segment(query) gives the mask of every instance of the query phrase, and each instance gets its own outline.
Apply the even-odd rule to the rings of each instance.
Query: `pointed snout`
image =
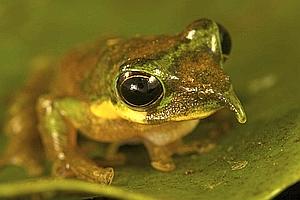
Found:
[[[231,87],[229,91],[226,92],[220,96],[221,100],[225,103],[225,106],[229,108],[229,109],[235,113],[235,116],[239,123],[245,123],[247,120],[246,114],[242,105],[240,101],[236,95],[232,87]]]

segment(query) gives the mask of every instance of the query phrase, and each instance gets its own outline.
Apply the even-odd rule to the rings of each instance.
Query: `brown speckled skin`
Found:
[[[102,39],[88,45],[78,47],[69,52],[58,64],[48,64],[37,72],[33,73],[25,88],[12,105],[6,128],[10,141],[4,158],[0,161],[0,165],[11,163],[26,167],[31,174],[39,174],[41,170],[38,158],[32,155],[37,142],[37,138],[41,137],[46,155],[53,163],[53,175],[65,177],[73,176],[89,181],[110,184],[114,174],[112,168],[102,168],[78,151],[76,140],[77,130],[93,140],[118,144],[134,141],[139,141],[144,143],[148,150],[153,168],[163,171],[172,171],[175,167],[171,156],[176,153],[197,151],[194,147],[182,145],[180,141],[182,137],[188,134],[197,124],[199,119],[206,117],[229,103],[226,94],[233,91],[229,78],[222,70],[223,58],[217,24],[211,20],[201,19],[188,26],[183,32],[173,36],[162,35],[158,36],[138,37],[128,39],[118,38],[112,38]],[[117,79],[120,74],[128,71],[142,71],[153,75],[162,83],[164,90],[163,98],[151,107],[140,110],[136,110],[127,106],[120,98],[116,88]],[[112,113],[126,113],[118,117],[99,116],[90,109],[92,105],[97,105],[104,102],[111,104],[109,108]],[[111,160],[120,158],[116,151],[118,145],[114,145],[114,149],[109,149],[110,154],[105,157]],[[22,148],[19,138],[26,138],[27,144]],[[241,105],[230,104],[232,110]],[[35,121],[39,121],[39,130],[36,129]],[[141,116],[139,112],[146,113]]]
[[[105,90],[111,83],[112,79],[106,75],[111,74],[116,74],[122,64],[126,61],[154,56],[162,51],[174,46],[178,39],[177,37],[163,36],[159,36],[155,37],[151,36],[152,37],[126,39],[116,38],[110,38],[98,41],[90,45],[80,46],[68,53],[62,60],[55,81],[57,86],[52,87],[52,93],[62,96],[66,95],[71,96],[82,96],[82,98],[92,98],[97,96],[101,97],[109,92]],[[87,79],[88,79],[87,83],[83,87],[81,83]]]

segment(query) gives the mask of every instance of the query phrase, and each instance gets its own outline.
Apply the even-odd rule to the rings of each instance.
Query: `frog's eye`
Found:
[[[145,108],[153,105],[161,99],[163,95],[163,88],[161,82],[155,77],[149,74],[142,72],[125,72],[119,76],[117,83],[117,89],[119,95],[125,103],[131,106],[139,108]]]
[[[218,24],[219,33],[220,37],[222,53],[224,55],[225,59],[227,59],[230,53],[232,44],[231,43],[231,39],[229,33],[222,25]]]

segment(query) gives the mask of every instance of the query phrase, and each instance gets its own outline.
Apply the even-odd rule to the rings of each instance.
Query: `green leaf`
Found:
[[[144,34],[172,33],[180,31],[185,25],[197,18],[204,17],[212,18],[223,24],[231,33],[234,45],[232,54],[224,68],[230,76],[248,115],[248,121],[244,126],[234,123],[234,127],[224,133],[216,130],[218,124],[205,119],[187,139],[188,141],[197,140],[205,140],[216,143],[216,147],[208,153],[201,155],[175,156],[177,169],[170,173],[164,173],[153,170],[149,165],[147,154],[141,146],[122,149],[130,159],[126,165],[115,168],[116,175],[111,187],[100,186],[96,188],[95,184],[60,180],[56,185],[51,179],[24,185],[21,181],[18,186],[0,185],[0,196],[9,191],[17,195],[21,188],[28,191],[63,190],[68,191],[73,190],[89,192],[99,195],[128,198],[145,199],[216,199],[247,199],[252,200],[269,199],[300,179],[300,103],[299,65],[298,59],[300,40],[298,35],[300,28],[294,19],[299,19],[299,3],[290,1],[275,2],[270,0],[264,1],[255,0],[248,3],[234,0],[224,2],[208,1],[166,1],[154,3],[153,1],[129,1],[125,3],[118,1],[92,1],[87,2],[51,1],[33,1],[3,0],[0,4],[0,101],[1,119],[3,119],[6,104],[12,91],[19,87],[26,77],[29,64],[36,55],[59,55],[69,48],[81,42],[109,34],[130,36],[137,33]],[[22,168],[8,167],[0,171],[0,182],[11,184],[12,180],[28,179]],[[0,139],[0,149],[4,149],[4,140]],[[66,194],[65,199],[73,198]]]
[[[29,180],[17,182],[16,183],[0,184],[0,196],[8,198],[8,197],[12,197],[32,194],[44,192],[61,191],[67,192],[71,192],[75,191],[89,193],[93,194],[104,195],[108,197],[125,199],[132,200],[141,200],[139,199],[148,200],[153,200],[152,198],[123,190],[116,187],[96,184],[94,183],[90,183],[83,181],[67,179],[52,179],[43,178],[35,180]]]

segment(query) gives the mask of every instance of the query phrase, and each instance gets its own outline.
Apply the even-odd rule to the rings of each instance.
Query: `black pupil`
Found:
[[[230,36],[227,30],[222,25],[218,24],[218,25],[220,36],[222,51],[223,54],[228,55],[229,55],[231,51],[231,47],[232,45]]]
[[[150,105],[160,98],[163,92],[163,89],[159,81],[154,77],[149,75],[150,76],[140,75],[132,75],[132,77],[129,76],[129,77],[120,83],[119,88],[119,92],[121,96],[125,101],[128,104],[132,106],[146,106]]]

